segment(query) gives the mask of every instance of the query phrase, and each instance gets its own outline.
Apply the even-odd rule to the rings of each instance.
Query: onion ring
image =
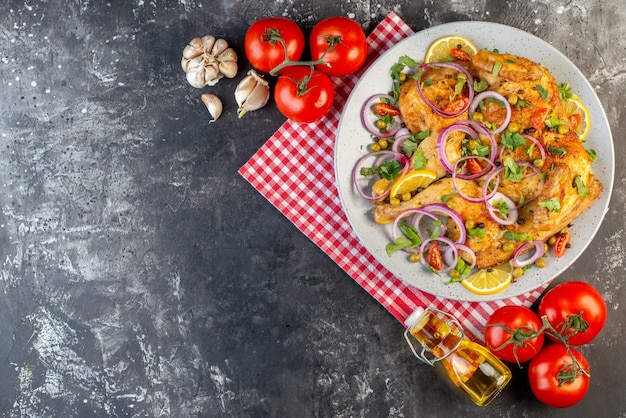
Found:
[[[509,197],[504,194],[500,192],[496,192],[490,199],[486,200],[486,206],[491,218],[496,222],[501,225],[512,225],[517,221],[519,213],[517,207],[513,201]],[[501,214],[503,214],[492,204],[498,200],[503,201],[506,205],[508,210],[508,214],[506,214],[506,220],[497,215],[496,211]]]
[[[440,270],[438,270],[438,273],[443,273],[447,272],[456,267],[458,259],[458,251],[453,241],[445,237],[441,236],[442,237],[435,237],[424,241],[420,246],[419,252],[420,256],[420,261],[424,266],[429,267],[430,266],[424,254],[429,244],[433,244],[435,242],[441,242],[449,246],[441,252],[444,253],[448,251],[452,251],[452,258],[446,261],[450,262],[443,261],[446,265]]]
[[[533,240],[535,241],[523,243],[515,252],[513,256],[513,263],[514,267],[518,268],[522,268],[528,265],[534,264],[537,260],[543,256],[545,251],[545,245],[543,241],[537,240]],[[524,253],[532,248],[534,246],[535,251],[533,255],[527,259],[521,260],[520,258]]]
[[[385,151],[372,152],[360,158],[353,168],[352,177],[353,186],[362,197],[370,201],[378,201],[387,197],[391,189],[391,184],[384,193],[378,196],[372,196],[363,191],[358,183],[360,170],[364,162],[369,158],[387,157],[394,159],[404,166],[398,175],[399,176],[406,174],[408,172],[410,164],[410,160],[402,154],[397,152],[384,150]]]
[[[491,98],[496,100],[504,105],[507,113],[504,122],[496,129],[490,132],[497,134],[505,130],[509,123],[511,119],[511,105],[505,97],[498,93],[494,91],[488,90],[490,91],[484,91],[475,96],[469,107],[469,113],[470,117],[473,115],[480,104],[483,100]]]
[[[364,104],[361,110],[361,122],[368,132],[377,137],[386,138],[393,136],[402,126],[401,118],[397,117],[393,117],[394,123],[391,127],[387,127],[386,131],[382,131],[375,126],[375,122],[379,118],[373,110],[373,108],[378,101],[379,103],[381,98],[388,99],[390,103],[393,103],[393,97],[387,94],[375,94],[368,99]]]

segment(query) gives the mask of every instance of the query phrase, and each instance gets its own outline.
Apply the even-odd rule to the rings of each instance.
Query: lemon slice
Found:
[[[489,295],[497,293],[505,289],[511,283],[513,275],[513,266],[511,261],[492,268],[479,270],[460,282],[467,288],[467,289],[474,293],[482,295]]]
[[[577,99],[567,99],[563,103],[565,114],[568,118],[574,114],[580,114],[580,121],[578,125],[574,131],[579,137],[581,141],[585,140],[589,132],[591,127],[591,123],[589,111],[585,105],[581,101]]]
[[[426,63],[433,63],[453,60],[450,54],[451,49],[460,48],[469,54],[470,58],[474,56],[477,52],[476,46],[469,40],[461,36],[455,35],[440,38],[434,41],[429,47],[426,53],[425,60]]]
[[[390,196],[397,196],[405,193],[412,192],[420,188],[428,187],[437,177],[437,173],[427,170],[413,170],[396,180],[390,191]]]

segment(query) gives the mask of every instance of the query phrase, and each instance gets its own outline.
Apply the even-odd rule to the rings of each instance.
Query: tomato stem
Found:
[[[276,28],[268,28],[261,37],[262,42],[268,42],[275,46],[276,42],[281,44],[284,50],[284,60],[275,67],[271,69],[269,74],[272,76],[276,76],[281,70],[289,66],[308,66],[312,68],[316,65],[320,65],[323,64],[330,67],[330,64],[323,61],[323,58],[330,47],[330,45],[324,53],[318,60],[300,61],[294,61],[289,58],[287,46],[278,29]]]
[[[507,341],[497,347],[490,347],[494,350],[500,350],[511,344],[514,344],[513,351],[514,355],[519,367],[522,368],[517,355],[517,347],[523,347],[526,341],[532,340],[543,333],[548,333],[558,340],[566,349],[572,359],[572,363],[563,367],[557,376],[560,385],[573,382],[577,376],[583,374],[590,377],[589,371],[584,368],[578,361],[574,355],[568,343],[569,338],[579,332],[585,332],[588,328],[588,323],[582,318],[583,310],[578,315],[569,315],[559,332],[552,326],[545,315],[541,317],[542,325],[540,329],[535,331],[529,325],[524,325],[514,330],[502,324],[487,324],[487,326],[495,326],[503,329],[511,335]]]

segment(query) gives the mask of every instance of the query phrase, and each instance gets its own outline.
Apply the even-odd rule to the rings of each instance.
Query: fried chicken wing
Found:
[[[560,96],[557,83],[553,77],[546,68],[526,58],[508,54],[500,54],[481,49],[472,59],[472,72],[475,77],[485,79],[489,84],[489,90],[493,90],[506,98],[514,97],[511,112],[511,120],[519,125],[522,129],[539,136],[545,128],[544,119],[560,106]],[[483,111],[484,121],[497,123],[502,120],[503,107],[495,105],[487,107],[487,111]],[[499,66],[499,70],[494,70],[495,65]]]

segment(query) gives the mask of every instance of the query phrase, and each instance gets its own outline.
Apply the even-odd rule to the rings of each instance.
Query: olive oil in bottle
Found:
[[[405,337],[416,357],[430,365],[440,362],[453,383],[464,391],[474,403],[480,406],[486,406],[507,385],[512,376],[509,368],[486,348],[466,338],[459,322],[451,315],[430,307],[426,309],[418,308],[404,321],[407,327]],[[415,340],[420,343],[421,349],[418,354],[413,343]]]

